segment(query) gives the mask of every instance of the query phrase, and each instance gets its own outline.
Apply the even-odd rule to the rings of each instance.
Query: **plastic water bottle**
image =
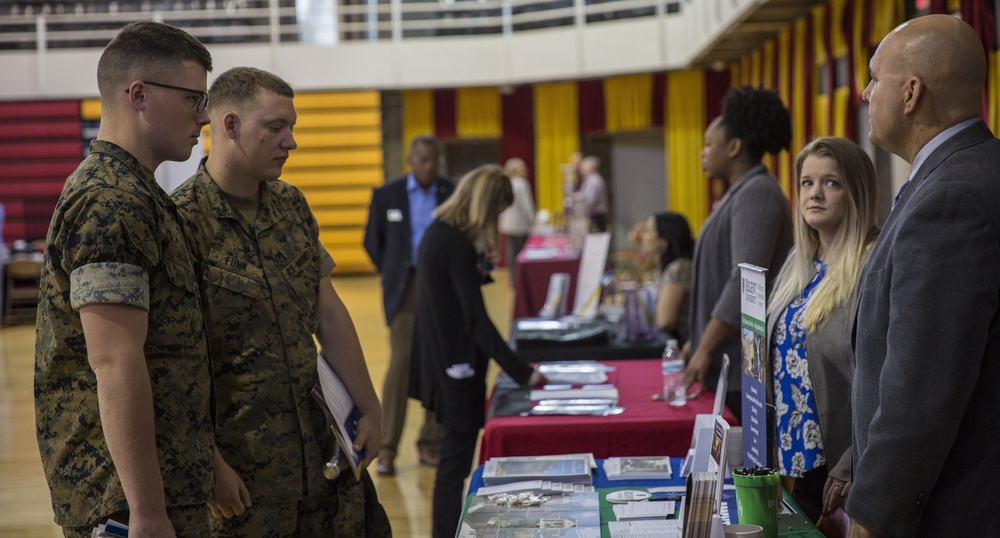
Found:
[[[683,386],[684,363],[677,339],[670,339],[664,349],[662,356],[663,396],[668,405],[673,406],[684,406],[687,402],[684,385]]]

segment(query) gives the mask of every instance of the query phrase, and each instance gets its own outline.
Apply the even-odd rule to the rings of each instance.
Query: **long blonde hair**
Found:
[[[796,157],[794,190],[796,213],[794,224],[795,247],[782,267],[769,303],[768,315],[780,315],[785,306],[798,297],[808,285],[814,273],[813,262],[820,244],[818,232],[807,224],[799,208],[802,169],[805,159],[810,156],[831,158],[835,162],[840,180],[845,189],[847,204],[837,233],[825,256],[827,261],[826,275],[813,292],[806,307],[804,322],[806,332],[813,332],[825,321],[835,308],[850,301],[855,293],[862,262],[878,233],[877,220],[877,176],[871,160],[861,147],[847,139],[836,137],[825,137],[817,139],[805,147]]]
[[[511,181],[497,165],[483,165],[467,173],[460,181],[454,193],[433,212],[433,216],[438,220],[465,232],[474,243],[485,248],[490,255],[495,255],[498,251],[499,240],[498,227],[498,220],[501,210],[512,204],[513,198]]]

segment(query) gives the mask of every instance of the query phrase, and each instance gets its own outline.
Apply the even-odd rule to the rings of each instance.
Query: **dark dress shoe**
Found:
[[[391,476],[395,475],[395,469],[394,465],[393,460],[383,460],[379,459],[376,469],[379,475],[387,476]]]
[[[437,467],[439,462],[439,455],[436,450],[428,449],[419,449],[419,462],[424,465],[432,467]]]

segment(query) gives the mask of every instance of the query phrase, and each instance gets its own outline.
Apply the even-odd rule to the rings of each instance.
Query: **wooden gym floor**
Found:
[[[53,520],[49,495],[41,466],[34,430],[33,380],[34,327],[26,324],[0,328],[0,537],[45,538],[63,536]],[[418,464],[415,444],[422,410],[418,402],[410,400],[407,419],[396,462],[397,474],[393,477],[380,477],[370,468],[380,499],[390,518],[395,538],[422,538],[430,535],[431,497],[434,479],[434,469]],[[334,278],[334,285],[350,311],[357,328],[376,390],[380,393],[388,362],[388,338],[381,303],[381,293],[377,276],[345,276]],[[483,288],[488,310],[503,335],[508,333],[513,302],[513,294],[506,269],[494,272],[496,283]],[[495,374],[495,365],[491,365],[491,374]]]

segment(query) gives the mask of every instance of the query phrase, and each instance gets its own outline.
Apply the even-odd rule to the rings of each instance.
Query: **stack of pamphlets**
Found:
[[[669,457],[614,457],[608,458],[603,462],[603,467],[609,480],[669,480],[672,476],[672,470]]]
[[[484,464],[483,481],[486,486],[494,486],[516,482],[537,480],[575,484],[592,485],[590,458],[582,455],[571,455],[558,457],[546,456],[534,457],[536,456],[500,458],[492,458]]]
[[[552,496],[533,496],[527,499],[500,495],[486,497],[477,495],[468,499],[459,532],[459,538],[512,538],[516,537],[543,538],[600,538],[601,530],[598,493],[591,492]]]
[[[609,384],[585,385],[578,387],[566,384],[561,385],[549,384],[541,389],[531,390],[530,399],[533,404],[530,414],[535,415],[593,415],[602,416],[621,412],[621,408],[617,407],[619,396],[617,388]]]
[[[684,510],[683,533],[683,538],[697,538],[709,536],[716,503],[716,489],[718,478],[718,472],[695,472],[688,475]]]
[[[562,362],[547,362],[539,363],[536,368],[551,384],[590,385],[605,384],[608,380],[607,371],[614,369],[596,361],[564,361]]]
[[[98,525],[92,532],[92,538],[128,538],[128,526],[120,523],[110,518],[106,523]]]
[[[487,496],[498,494],[515,494],[525,492],[532,492],[549,495],[558,495],[574,493],[586,493],[595,491],[593,486],[581,484],[574,484],[538,480],[514,482],[495,486],[483,486],[477,489],[476,495]]]

